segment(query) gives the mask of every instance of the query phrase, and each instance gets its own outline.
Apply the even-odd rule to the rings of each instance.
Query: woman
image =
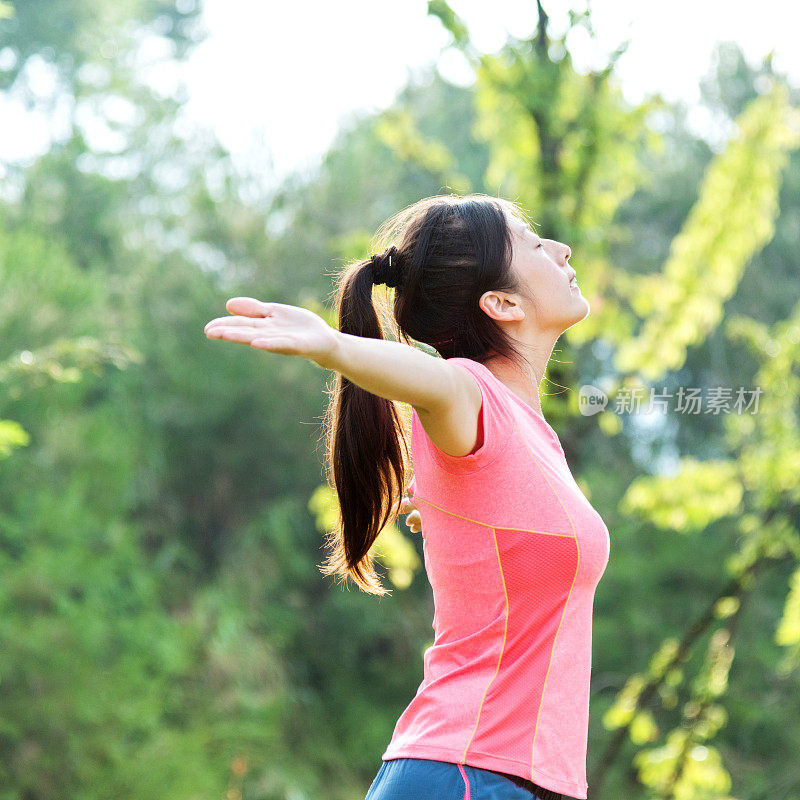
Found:
[[[516,203],[476,193],[430,197],[401,210],[380,227],[378,241],[393,243],[380,255],[349,265],[337,281],[338,331],[308,309],[247,298],[230,299],[226,309],[236,316],[217,318],[206,326],[207,335],[281,354],[301,356],[337,373],[334,394],[326,412],[328,474],[339,496],[340,524],[327,541],[330,552],[322,573],[349,576],[366,592],[384,593],[368,552],[379,532],[397,513],[416,508],[416,526],[422,525],[426,571],[433,590],[435,640],[424,654],[424,679],[399,719],[366,800],[486,800],[587,798],[586,765],[593,596],[610,555],[608,529],[573,480],[557,435],[543,417],[538,389],[557,338],[589,313],[589,305],[575,284],[569,246],[537,235]],[[373,284],[395,287],[393,310],[399,341],[386,341],[373,301]],[[395,401],[410,404],[413,477],[407,489],[415,500],[400,502],[409,464],[403,426]],[[441,358],[410,345],[412,340],[432,346]]]

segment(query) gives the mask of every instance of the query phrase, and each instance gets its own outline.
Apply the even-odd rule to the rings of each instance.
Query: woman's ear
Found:
[[[483,294],[479,301],[480,306],[484,312],[497,321],[519,321],[525,318],[525,313],[520,304],[518,296],[504,292],[500,292],[491,290]]]

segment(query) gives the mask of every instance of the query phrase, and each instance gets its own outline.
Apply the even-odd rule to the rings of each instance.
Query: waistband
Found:
[[[486,770],[500,775],[509,779],[517,785],[528,790],[541,800],[563,800],[563,794],[540,786],[530,780],[520,776],[493,770]]]

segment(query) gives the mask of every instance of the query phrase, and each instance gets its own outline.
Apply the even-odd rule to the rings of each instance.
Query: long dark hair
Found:
[[[530,221],[519,205],[506,199],[475,193],[466,196],[442,195],[425,198],[397,212],[379,227],[373,241],[372,252],[385,250],[378,262],[379,274],[395,291],[391,312],[385,293],[378,309],[373,302],[373,258],[347,264],[334,284],[341,332],[379,339],[387,338],[377,310],[386,321],[392,315],[396,340],[427,344],[444,358],[459,356],[482,362],[492,354],[519,362],[523,357],[509,336],[477,304],[487,290],[523,292],[511,268],[512,241],[506,213]],[[337,528],[326,536],[328,555],[321,573],[350,577],[363,591],[381,595],[388,593],[379,580],[369,551],[380,532],[390,520],[410,475],[408,430],[396,403],[367,391],[337,372],[324,418],[327,480],[340,499]]]

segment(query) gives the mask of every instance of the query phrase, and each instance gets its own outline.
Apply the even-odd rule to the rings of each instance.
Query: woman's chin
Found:
[[[590,312],[590,305],[588,300],[580,293],[579,298],[581,303],[577,302],[578,298],[573,298],[577,301],[574,304],[576,311],[572,314],[567,327],[570,327],[578,323],[587,317]]]

